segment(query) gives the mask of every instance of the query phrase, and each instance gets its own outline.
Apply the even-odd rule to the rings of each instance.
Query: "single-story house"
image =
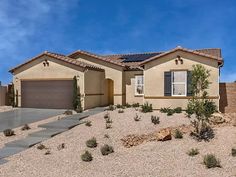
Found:
[[[159,109],[162,107],[186,107],[188,99],[191,98],[188,81],[189,77],[189,72],[194,64],[200,64],[210,71],[210,79],[209,98],[213,100],[219,106],[219,82],[220,68],[223,64],[223,60],[221,54],[221,49],[208,49],[190,50],[179,46],[171,50],[162,52],[127,54],[101,55],[79,50],[67,55],[52,53],[47,51],[10,70],[13,75],[13,82],[18,93],[18,105],[22,107],[49,108],[71,108],[73,96],[73,77],[76,76],[82,105],[84,109],[100,106],[105,106],[113,104],[138,103],[142,104],[146,102],[152,104],[154,109]]]

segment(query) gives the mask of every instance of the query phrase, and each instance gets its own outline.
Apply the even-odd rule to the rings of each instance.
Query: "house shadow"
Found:
[[[225,83],[220,83],[220,87],[219,87],[220,89],[219,90],[220,94],[219,107],[220,112],[225,113],[225,109],[228,105],[228,101],[227,88],[227,84]]]

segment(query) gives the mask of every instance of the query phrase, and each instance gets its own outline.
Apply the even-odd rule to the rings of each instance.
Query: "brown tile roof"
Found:
[[[84,68],[95,70],[104,71],[104,70],[96,66],[94,66],[90,64],[73,59],[61,54],[54,53],[46,51],[37,56],[18,66],[10,70],[9,72],[13,72],[17,69],[37,59],[43,56],[46,56],[51,57],[58,60],[63,61],[70,64]]]

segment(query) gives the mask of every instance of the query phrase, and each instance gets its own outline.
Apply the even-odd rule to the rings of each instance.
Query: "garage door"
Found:
[[[50,108],[61,109],[72,108],[73,92],[73,81],[71,80],[49,80],[45,81],[22,81],[21,84],[21,91],[22,107],[31,108]]]

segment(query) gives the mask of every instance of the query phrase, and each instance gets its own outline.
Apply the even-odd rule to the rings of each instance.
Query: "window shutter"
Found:
[[[168,72],[164,72],[164,96],[171,96],[171,73],[169,70]]]
[[[192,92],[191,87],[192,73],[191,71],[187,71],[187,96],[192,96],[193,95]]]

